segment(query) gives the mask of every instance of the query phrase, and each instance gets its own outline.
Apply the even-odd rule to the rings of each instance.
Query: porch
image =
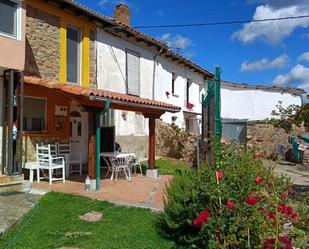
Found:
[[[100,192],[100,185],[106,180],[101,180],[101,168],[103,159],[100,155],[104,152],[114,152],[114,146],[104,146],[105,144],[110,143],[109,130],[102,131],[100,120],[108,110],[121,110],[139,113],[148,119],[148,169],[150,173],[155,170],[155,122],[160,116],[166,112],[177,112],[181,109],[169,104],[126,94],[111,92],[93,88],[48,81],[33,77],[24,77],[25,86],[24,90],[26,98],[35,98],[46,99],[43,101],[35,101],[35,103],[41,104],[41,108],[30,101],[32,108],[25,108],[25,114],[24,119],[27,125],[34,121],[40,124],[41,132],[30,132],[24,131],[23,136],[23,162],[31,161],[35,161],[35,153],[34,149],[36,144],[45,143],[66,143],[71,142],[73,153],[81,153],[82,157],[82,162],[85,167],[83,173],[87,174],[83,177],[73,177],[69,179],[69,185],[63,184],[63,187],[59,187],[57,183],[57,188],[75,188],[82,192],[84,188],[84,183],[86,175],[90,177],[92,184],[96,184],[96,190]],[[144,179],[133,178],[143,182],[150,178]],[[145,195],[142,197],[141,205],[145,202]],[[144,195],[149,192],[146,186]],[[106,147],[111,151],[102,151]],[[33,119],[29,122],[27,115]],[[35,115],[30,111],[35,109]],[[78,185],[74,187],[73,181]],[[40,112],[41,116],[35,116]]]
[[[46,191],[52,191],[85,196],[94,199],[109,201],[118,204],[142,207],[158,211],[163,209],[164,187],[172,178],[172,176],[160,176],[157,178],[148,178],[138,175],[132,177],[132,182],[129,182],[124,179],[117,181],[117,183],[108,179],[101,179],[100,182],[101,188],[99,192],[86,192],[84,183],[85,175],[81,176],[73,176],[68,178],[65,183],[57,183],[49,185],[47,181],[41,181],[40,183],[34,182],[32,186],[35,189]]]

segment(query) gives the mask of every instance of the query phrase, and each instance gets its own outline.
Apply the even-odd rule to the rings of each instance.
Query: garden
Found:
[[[205,165],[195,171],[180,161],[161,159],[157,161],[160,174],[174,174],[173,180],[166,186],[165,197],[165,207],[163,212],[155,213],[150,210],[132,207],[117,206],[107,202],[95,200],[84,197],[52,192],[45,195],[39,202],[20,222],[17,226],[0,238],[0,248],[78,248],[82,249],[101,248],[158,248],[163,249],[188,248],[231,248],[263,248],[267,249],[292,248],[308,248],[309,236],[309,194],[295,192],[293,185],[289,178],[276,176],[270,168],[264,167],[260,159],[255,157],[255,153],[229,145],[223,145],[220,155],[215,155],[214,166]],[[101,220],[89,222],[80,219],[80,216],[91,210],[102,214]]]

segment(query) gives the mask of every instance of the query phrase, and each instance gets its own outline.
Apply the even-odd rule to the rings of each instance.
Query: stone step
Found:
[[[7,192],[11,192],[20,191],[23,189],[24,181],[24,176],[22,175],[15,175],[11,176],[0,176],[0,193]]]

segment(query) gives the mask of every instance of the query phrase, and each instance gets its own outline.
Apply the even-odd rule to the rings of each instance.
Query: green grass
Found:
[[[98,249],[102,248],[115,249],[125,249],[130,248],[139,249],[164,249],[173,248],[173,243],[165,239],[157,232],[156,223],[156,218],[157,214],[153,213],[149,210],[137,208],[130,208],[118,206],[105,202],[94,200],[84,197],[52,192],[45,195],[40,201],[40,207],[32,222],[26,225],[19,237],[11,248],[29,249],[58,248],[65,246],[78,247],[88,249]],[[0,238],[0,248],[5,248],[34,210],[34,209],[26,215],[18,226],[10,231]],[[79,219],[79,216],[90,211],[97,211],[103,213],[103,219],[97,222],[87,222]]]
[[[189,166],[185,163],[179,160],[173,159],[159,159],[155,162],[158,169],[158,173],[161,175],[174,175],[175,171],[178,170],[187,169]]]

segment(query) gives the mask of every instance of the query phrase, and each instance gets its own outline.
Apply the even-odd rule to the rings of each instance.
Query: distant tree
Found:
[[[296,105],[290,105],[286,108],[282,106],[282,101],[278,101],[280,102],[276,105],[277,109],[278,110],[273,110],[271,114],[274,117],[268,120],[268,122],[272,124],[274,127],[278,127],[283,129],[286,133],[290,133],[292,129],[293,125],[300,127],[303,123],[305,127],[309,127],[309,103],[302,106]]]

